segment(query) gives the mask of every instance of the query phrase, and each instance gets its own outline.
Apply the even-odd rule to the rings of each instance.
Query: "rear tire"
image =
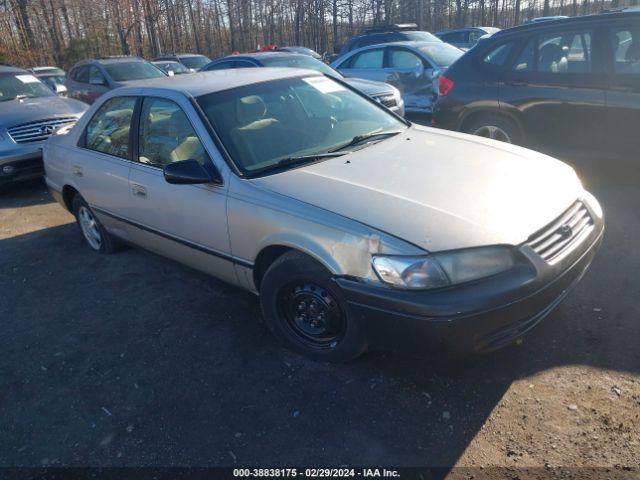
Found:
[[[349,307],[340,289],[331,278],[331,274],[320,264],[302,253],[291,251],[281,256],[269,267],[262,280],[260,293],[261,307],[266,324],[277,338],[291,348],[302,354],[315,360],[333,362],[345,362],[360,356],[366,349],[366,342],[350,312]]]
[[[94,251],[99,253],[108,254],[112,253],[118,250],[120,246],[116,239],[106,231],[84,199],[77,193],[72,200],[72,210],[84,239],[87,245]]]
[[[494,115],[483,115],[472,121],[466,129],[466,133],[518,145],[522,144],[523,137],[519,127],[515,122],[505,117]]]

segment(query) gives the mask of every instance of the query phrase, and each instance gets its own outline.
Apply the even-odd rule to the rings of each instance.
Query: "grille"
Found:
[[[394,95],[383,95],[381,96],[375,97],[376,100],[383,105],[388,108],[394,107],[397,106],[397,103]]]
[[[593,219],[585,206],[581,201],[577,201],[568,210],[552,223],[540,231],[530,237],[527,243],[537,254],[547,262],[551,264],[557,263],[564,258],[585,240],[595,228]]]
[[[74,117],[61,117],[37,121],[24,124],[9,128],[8,133],[15,142],[19,144],[25,143],[36,142],[45,140],[61,127],[74,124],[78,119]]]

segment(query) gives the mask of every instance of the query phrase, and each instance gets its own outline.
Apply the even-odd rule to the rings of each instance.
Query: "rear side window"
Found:
[[[579,32],[577,33],[565,33],[541,35],[538,42],[537,65],[539,73],[587,73],[591,72],[591,34],[588,32]]]
[[[585,31],[583,32],[558,32],[540,35],[532,38],[527,42],[514,63],[513,70],[521,72],[536,72],[548,74],[565,74],[570,73],[575,74],[590,73],[592,69],[592,57],[591,32]]]
[[[130,155],[129,135],[131,127],[131,122],[136,102],[136,97],[116,97],[105,102],[94,115],[87,126],[85,133],[85,148],[118,157],[128,159]]]
[[[508,42],[495,47],[485,54],[483,58],[483,63],[494,66],[500,67],[505,65],[512,51],[514,46],[514,42]]]
[[[617,74],[629,74],[640,75],[640,24],[636,25],[616,29],[611,32],[611,40],[614,63],[614,72]]]

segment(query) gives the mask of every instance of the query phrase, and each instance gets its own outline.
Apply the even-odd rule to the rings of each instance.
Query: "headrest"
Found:
[[[246,125],[253,122],[260,120],[266,115],[266,106],[263,100],[259,96],[251,95],[239,99],[236,103],[236,114],[238,122],[242,125]]]

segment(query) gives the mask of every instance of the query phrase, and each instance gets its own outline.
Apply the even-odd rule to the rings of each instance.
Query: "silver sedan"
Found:
[[[431,113],[433,105],[437,97],[437,79],[453,62],[463,55],[463,51],[449,44],[442,42],[397,42],[370,46],[355,50],[333,62],[331,66],[347,77],[354,77],[388,83],[399,89],[404,101],[406,112],[425,113]]]
[[[544,318],[579,280],[598,249],[605,224],[598,201],[586,191],[571,167],[542,154],[483,138],[412,125],[340,81],[310,70],[258,68],[214,71],[152,80],[111,91],[99,99],[68,135],[51,137],[44,151],[47,184],[57,200],[75,215],[87,245],[97,253],[113,253],[122,242],[139,245],[259,295],[265,321],[277,337],[293,348],[318,360],[337,361],[353,358],[371,347],[402,349],[406,342],[427,349],[443,344],[470,351],[489,351],[514,341]]]

